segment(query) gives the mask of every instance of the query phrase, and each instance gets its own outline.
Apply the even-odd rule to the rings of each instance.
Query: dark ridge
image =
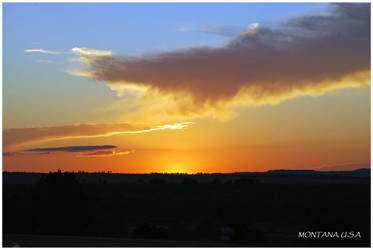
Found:
[[[270,170],[266,172],[269,174],[313,174],[317,172],[318,171],[312,170],[292,170],[280,169],[278,170]]]

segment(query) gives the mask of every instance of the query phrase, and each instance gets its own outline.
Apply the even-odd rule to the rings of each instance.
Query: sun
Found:
[[[182,164],[173,164],[168,168],[167,169],[166,173],[188,173],[187,168]]]

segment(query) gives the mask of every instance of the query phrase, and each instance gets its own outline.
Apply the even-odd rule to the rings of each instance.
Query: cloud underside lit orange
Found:
[[[340,89],[370,86],[370,4],[332,4],[330,15],[307,16],[290,19],[277,29],[262,27],[258,24],[253,25],[245,32],[237,36],[221,47],[198,47],[140,57],[127,57],[110,54],[86,53],[84,48],[76,51],[86,68],[74,73],[106,82],[111,89],[117,91],[121,96],[125,92],[134,92],[138,98],[135,102],[141,107],[127,117],[136,120],[146,120],[150,111],[157,116],[164,116],[160,120],[193,118],[210,116],[224,119],[233,115],[236,106],[276,105],[286,100],[301,96],[319,96]]]
[[[315,84],[306,84],[301,88],[285,88],[281,90],[273,91],[269,90],[265,91],[255,86],[244,86],[233,96],[229,98],[218,99],[214,101],[208,101],[200,103],[195,101],[192,94],[187,92],[165,92],[158,89],[150,88],[135,100],[133,105],[138,107],[135,112],[127,113],[123,115],[124,119],[130,120],[134,123],[139,122],[149,122],[153,121],[162,122],[190,120],[195,118],[210,117],[222,120],[227,120],[232,118],[236,113],[237,108],[244,107],[253,107],[267,105],[277,105],[287,100],[305,96],[319,97],[327,93],[334,93],[341,89],[368,87],[370,86],[370,71],[362,71],[347,75],[337,81],[329,80]],[[114,108],[121,108],[119,100],[119,102],[111,106]]]

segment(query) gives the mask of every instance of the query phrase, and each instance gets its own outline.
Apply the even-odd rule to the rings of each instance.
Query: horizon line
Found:
[[[80,174],[78,173],[93,174],[128,174],[126,175],[133,174],[143,175],[146,174],[150,175],[152,174],[175,175],[198,175],[205,174],[203,175],[224,174],[229,174],[252,173],[267,173],[273,171],[299,171],[326,172],[352,172],[357,170],[361,170],[365,169],[368,170],[372,169],[370,167],[368,168],[358,168],[351,170],[328,170],[306,169],[274,169],[263,171],[251,171],[229,172],[197,172],[193,173],[183,172],[156,172],[140,173],[142,172],[136,173],[117,172],[107,171],[84,171],[80,170],[76,171],[66,171],[58,170],[45,172],[19,171],[8,171],[4,170],[1,172],[6,173],[20,173],[41,174],[45,174],[61,172],[64,173],[75,173]]]

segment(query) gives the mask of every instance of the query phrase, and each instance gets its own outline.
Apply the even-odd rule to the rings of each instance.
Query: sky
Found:
[[[285,3],[45,3],[3,3],[3,171],[49,172],[59,169],[66,171],[110,171],[120,173],[180,172],[185,173],[247,172],[281,169],[349,170],[370,167],[370,4]]]

